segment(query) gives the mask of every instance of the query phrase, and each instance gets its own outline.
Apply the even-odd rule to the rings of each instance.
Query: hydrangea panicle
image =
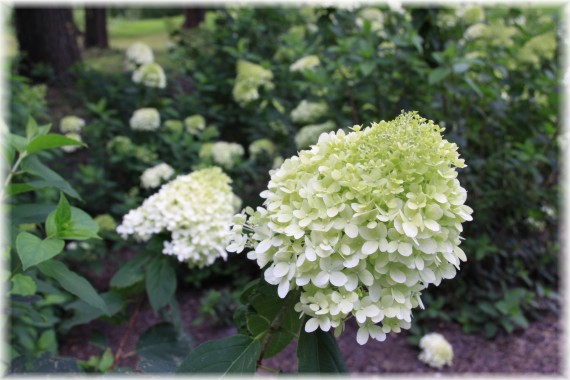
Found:
[[[152,62],[150,63],[146,63],[142,65],[133,72],[132,76],[132,80],[134,83],[141,84],[148,87],[157,88],[166,88],[166,76],[164,71],[162,67],[156,63]]]
[[[261,193],[265,203],[255,210],[248,208],[234,217],[233,236],[227,251],[240,252],[248,248],[247,258],[256,261],[261,269],[268,265],[264,273],[265,281],[278,286],[278,295],[284,298],[290,290],[298,288],[302,292],[295,310],[310,317],[305,327],[306,331],[335,329],[336,334],[342,332],[346,318],[355,317],[359,327],[356,340],[362,345],[370,339],[383,340],[389,332],[397,332],[410,327],[413,307],[422,306],[420,294],[429,284],[439,285],[442,280],[453,278],[466,256],[459,246],[463,222],[471,220],[472,209],[464,204],[467,194],[458,181],[456,169],[466,165],[459,157],[456,146],[441,137],[442,128],[412,112],[402,114],[390,122],[382,121],[366,128],[354,125],[352,133],[340,131],[321,134],[317,144],[284,161],[278,169],[272,170],[267,189]]]
[[[421,338],[419,345],[422,350],[419,356],[420,360],[432,367],[440,369],[445,365],[451,366],[453,358],[453,349],[450,343],[445,339],[443,335],[436,333],[430,333]]]
[[[130,125],[131,129],[135,130],[146,131],[150,131],[155,130],[159,128],[161,123],[160,119],[160,115],[158,111],[154,108],[142,108],[135,111],[132,116],[130,120]]]
[[[162,181],[170,179],[174,174],[174,169],[169,165],[165,163],[161,163],[145,170],[141,176],[141,184],[143,188],[154,188],[159,187]]]
[[[164,242],[163,254],[176,256],[180,262],[186,262],[192,267],[203,267],[211,264],[219,257],[226,259],[227,255],[225,248],[229,241],[232,216],[240,205],[241,201],[232,191],[230,186],[231,180],[219,167],[211,167],[180,176],[161,187],[159,191],[145,200],[139,208],[131,210],[124,217],[121,225],[117,228],[117,232],[125,239],[132,234],[137,241],[147,241],[154,235],[166,232],[170,234],[171,239]]]
[[[243,106],[259,98],[259,88],[262,87],[268,90],[274,89],[274,84],[272,83],[273,75],[271,71],[251,62],[243,60],[238,60],[236,67],[237,75],[233,90],[233,97],[236,102]]]
[[[85,121],[77,116],[66,116],[61,119],[60,124],[60,131],[63,133],[80,133],[82,129],[85,125]]]
[[[126,52],[125,67],[129,70],[135,70],[139,66],[144,64],[154,62],[154,56],[151,48],[147,44],[140,42],[135,42],[127,48]]]

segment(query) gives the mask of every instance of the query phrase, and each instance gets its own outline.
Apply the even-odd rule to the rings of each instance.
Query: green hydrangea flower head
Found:
[[[114,137],[107,143],[106,147],[109,152],[117,154],[124,156],[128,154],[133,150],[134,146],[130,138],[126,136],[119,135]]]
[[[262,87],[268,90],[274,89],[274,84],[272,83],[273,75],[271,71],[251,62],[243,60],[238,60],[236,67],[237,75],[233,90],[233,97],[236,102],[243,106],[259,98],[259,88]]]
[[[159,88],[166,88],[166,76],[164,71],[162,67],[156,63],[152,62],[150,63],[146,63],[142,65],[133,72],[132,76],[132,80],[134,83],[141,84],[148,87]]]
[[[293,122],[300,125],[311,123],[317,120],[328,112],[328,105],[324,102],[310,102],[306,100],[302,100],[296,108],[292,110],[290,115]]]
[[[301,58],[294,62],[290,67],[290,71],[293,72],[304,71],[309,70],[309,71],[313,70],[320,64],[320,60],[318,56],[314,55],[310,55]]]
[[[184,121],[185,129],[186,127],[187,132],[193,135],[197,135],[206,128],[206,121],[204,117],[200,115],[194,115],[187,117]]]
[[[113,231],[117,228],[117,224],[114,218],[109,214],[102,214],[95,217],[94,220],[98,225],[101,232],[106,232]]]
[[[250,144],[248,149],[250,156],[257,157],[262,157],[264,156],[271,157],[275,156],[276,148],[272,141],[268,139],[259,139],[254,141]]]
[[[154,235],[166,233],[170,238],[164,242],[163,254],[176,256],[180,262],[186,262],[191,267],[202,267],[212,264],[219,256],[226,260],[227,254],[225,248],[230,236],[230,225],[236,206],[241,203],[233,193],[230,185],[231,179],[217,166],[179,176],[161,187],[159,191],[146,199],[140,207],[129,211],[124,217],[121,225],[116,230],[124,238],[133,235],[136,240],[146,242]]]
[[[149,147],[140,145],[141,146],[135,146],[134,149],[134,154],[137,159],[142,162],[148,164],[152,163],[156,161],[159,155],[150,148]]]
[[[359,327],[356,340],[363,345],[370,338],[384,340],[387,333],[410,328],[412,308],[421,306],[421,291],[431,284],[439,285],[442,279],[452,279],[466,257],[460,246],[462,223],[471,220],[472,209],[464,204],[467,194],[458,181],[456,168],[465,168],[464,160],[459,158],[456,145],[442,138],[442,128],[412,112],[407,112],[388,122],[382,121],[365,128],[356,125],[349,134],[341,130],[320,135],[318,143],[283,162],[280,168],[270,171],[271,177],[267,189],[260,194],[266,201],[254,211],[250,207],[234,217],[233,237],[227,251],[240,252],[249,247],[248,258],[256,261],[260,268],[268,267],[263,274],[266,281],[277,286],[279,296],[284,298],[291,289],[300,288],[301,294],[296,310],[310,317],[305,326],[306,331],[335,329],[335,334],[341,334],[346,318],[355,317]]]
[[[328,121],[321,124],[308,125],[300,129],[295,136],[295,142],[298,149],[305,149],[312,145],[316,143],[320,135],[323,133],[329,132],[336,129],[336,124],[332,121]]]
[[[485,19],[485,14],[484,9],[480,6],[471,6],[467,7],[461,7],[457,12],[457,16],[461,17],[467,24],[473,24],[481,22]]]
[[[174,133],[181,133],[184,129],[184,124],[181,120],[170,119],[165,121],[164,122],[163,124],[165,129]]]
[[[445,338],[443,335],[436,333],[430,333],[421,338],[419,345],[422,350],[418,359],[432,367],[439,369],[446,365],[451,366],[453,358],[453,349],[450,343]]]
[[[557,46],[556,40],[556,36],[554,32],[547,32],[532,38],[526,43],[523,46],[519,51],[517,55],[519,61],[539,68],[543,60],[554,60]]]
[[[63,133],[80,133],[82,129],[85,125],[85,121],[79,117],[70,115],[71,116],[66,116],[61,119],[60,124],[60,131]]]

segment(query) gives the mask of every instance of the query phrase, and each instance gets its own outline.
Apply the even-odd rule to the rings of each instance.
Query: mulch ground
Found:
[[[418,360],[419,350],[406,341],[407,333],[390,334],[385,342],[370,341],[362,347],[355,340],[357,325],[348,322],[346,331],[338,338],[339,345],[350,373],[363,375],[384,374],[465,374],[530,374],[559,375],[563,373],[561,353],[563,340],[560,315],[552,313],[531,324],[528,329],[508,335],[502,334],[492,341],[478,335],[468,335],[463,333],[460,326],[454,323],[441,321],[434,330],[444,335],[454,348],[454,358],[452,366],[437,370],[427,366]],[[127,324],[115,325],[100,320],[73,328],[60,344],[60,354],[86,360],[91,355],[99,354],[102,350],[87,342],[91,333],[95,330],[100,330],[106,335],[111,349],[116,353],[127,328]],[[201,325],[194,325],[193,321],[198,317],[201,291],[183,291],[177,294],[186,331],[192,336],[196,346],[208,340],[232,336],[236,331],[234,327],[222,327],[211,324],[207,321]],[[134,352],[138,337],[148,328],[161,321],[146,304],[141,310],[122,351],[127,355],[117,364],[137,370],[138,358]],[[296,356],[296,342],[294,342],[276,357],[264,360],[264,365],[290,373],[295,371],[297,363]]]

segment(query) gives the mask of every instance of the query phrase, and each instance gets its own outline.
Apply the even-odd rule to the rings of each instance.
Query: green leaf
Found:
[[[35,190],[37,188],[26,183],[18,183],[16,184],[9,184],[6,191],[7,196],[13,196],[22,193]]]
[[[10,207],[10,216],[11,224],[15,226],[22,224],[36,224],[43,223],[51,212],[55,209],[56,206],[52,204],[21,204]]]
[[[67,291],[75,295],[88,304],[97,308],[107,315],[109,315],[109,311],[105,302],[88,281],[83,277],[68,269],[66,265],[57,261],[51,260],[38,265],[39,270],[46,276],[54,279]]]
[[[74,145],[86,146],[86,145],[78,141],[59,134],[47,134],[45,135],[37,136],[30,142],[27,148],[28,154],[36,153],[43,150],[65,146]]]
[[[149,260],[148,256],[140,256],[128,262],[120,268],[112,278],[110,283],[111,287],[122,288],[128,287],[140,281],[144,280],[145,276],[143,269],[144,264]]]
[[[348,372],[339,349],[335,337],[329,332],[325,332],[319,329],[311,333],[305,332],[303,327],[300,336],[297,351],[299,373],[346,373]]]
[[[43,240],[34,235],[27,232],[20,232],[16,239],[16,249],[22,263],[23,269],[24,270],[50,259],[59,254],[64,249],[64,241],[59,239],[47,239]]]
[[[191,349],[190,342],[185,336],[179,337],[173,324],[164,322],[153,326],[143,333],[136,346],[136,351],[141,359],[139,363],[138,367],[145,372],[174,372]]]
[[[104,373],[108,371],[111,367],[114,361],[114,357],[112,351],[110,347],[108,347],[104,352],[98,364],[97,368],[100,372]]]
[[[59,202],[55,211],[54,217],[56,225],[58,231],[64,231],[66,223],[70,221],[71,217],[71,208],[68,201],[62,193],[60,193],[60,198]]]
[[[375,70],[376,66],[376,62],[372,61],[364,61],[366,62],[362,62],[359,66],[362,73],[365,77],[369,75]]]
[[[29,296],[36,294],[37,287],[35,282],[32,277],[26,275],[20,274],[16,274],[11,280],[13,285],[10,294],[14,295]]]
[[[80,299],[79,299],[65,306],[65,309],[74,312],[73,317],[67,319],[59,326],[63,331],[67,331],[77,325],[85,324],[102,317],[106,315],[104,312],[98,308],[92,306]],[[107,307],[108,312],[108,316],[113,316],[125,307],[126,303],[122,295],[112,291],[111,292],[107,292],[100,295]]]
[[[38,346],[39,350],[49,352],[53,354],[57,354],[57,349],[58,347],[55,332],[52,328],[43,332],[40,337],[38,341]]]
[[[253,374],[256,370],[256,363],[259,357],[261,348],[259,341],[255,340],[251,337],[243,335],[236,335],[228,338],[206,342],[190,353],[177,370],[178,373],[213,373],[225,375],[230,374]]]
[[[38,127],[36,122],[30,115],[29,117],[25,127],[26,135],[28,141],[31,141],[38,133]]]
[[[46,231],[49,237],[54,236],[62,239],[71,240],[86,240],[91,238],[100,239],[97,233],[99,229],[98,224],[86,213],[80,209],[71,206],[71,216],[67,223],[64,223],[58,228],[56,221],[57,208],[46,218]]]
[[[445,78],[450,74],[451,74],[451,70],[449,68],[441,67],[437,68],[430,72],[429,76],[428,77],[428,83],[431,84],[435,84],[439,82]]]
[[[463,77],[465,81],[473,90],[479,97],[483,97],[483,93],[482,92],[479,88],[469,77],[465,76]]]
[[[466,62],[458,62],[453,65],[453,72],[459,74],[466,72],[470,67],[470,64]]]
[[[146,291],[153,310],[157,311],[164,306],[169,303],[170,299],[174,296],[176,288],[176,275],[167,257],[161,255],[155,258],[146,265]]]
[[[21,136],[13,134],[9,134],[9,139],[10,145],[20,153],[22,153],[26,150],[28,146],[28,142],[27,139]]]
[[[42,163],[37,156],[33,156],[29,157],[26,157],[22,162],[21,166],[22,170],[34,176],[44,179],[42,180],[29,181],[28,184],[37,188],[54,187],[74,198],[81,200],[79,195],[63,177]]]

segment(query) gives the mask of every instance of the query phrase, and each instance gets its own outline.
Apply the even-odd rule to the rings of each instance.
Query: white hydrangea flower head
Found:
[[[67,145],[61,147],[63,151],[67,153],[71,153],[81,148],[81,146],[79,145]],[[65,137],[81,142],[83,142],[83,141],[80,134],[71,132],[73,133],[67,133],[66,132]]]
[[[153,62],[154,60],[154,56],[151,48],[147,44],[140,42],[135,42],[127,48],[126,52],[126,56],[125,65],[128,70],[135,70],[138,66]]]
[[[438,286],[442,280],[453,278],[466,256],[459,246],[463,222],[471,220],[472,209],[464,204],[467,194],[458,181],[456,169],[464,167],[464,160],[459,158],[456,144],[444,140],[440,134],[444,129],[412,112],[402,114],[390,122],[382,121],[364,129],[356,125],[350,134],[341,130],[321,135],[317,144],[284,161],[280,168],[272,170],[268,188],[261,195],[265,200],[263,206],[254,211],[250,207],[234,218],[233,235],[228,251],[238,253],[249,247],[248,258],[256,261],[261,269],[268,265],[263,275],[267,282],[278,286],[278,294],[283,299],[290,290],[297,288],[302,292],[296,310],[311,317],[304,328],[308,331],[318,328],[327,331],[332,327],[338,335],[342,331],[346,319],[354,316],[359,326],[357,342],[364,345],[369,339],[384,340],[388,332],[398,332],[411,326],[412,307],[422,306],[421,291],[431,284]]]
[[[156,88],[166,88],[166,76],[164,71],[162,67],[156,63],[152,62],[150,63],[146,63],[142,65],[133,72],[132,76],[132,80],[134,83],[141,84],[147,87]]]
[[[320,135],[323,133],[329,132],[336,129],[336,124],[332,121],[328,121],[321,124],[312,125],[308,125],[300,129],[295,136],[295,142],[298,149],[304,149],[316,143]]]
[[[296,108],[292,110],[290,115],[293,122],[299,124],[306,124],[311,123],[323,116],[328,112],[328,105],[324,102],[310,102],[306,100],[302,100]]]
[[[474,40],[482,37],[487,29],[487,25],[482,23],[477,23],[470,26],[465,30],[464,35],[465,40],[470,41],[470,40]]]
[[[434,368],[440,369],[445,365],[451,366],[453,358],[453,349],[450,343],[445,338],[443,335],[436,333],[430,333],[422,337],[419,344],[422,351],[419,356],[419,360]]]
[[[233,193],[230,185],[231,179],[218,167],[213,167],[182,175],[162,186],[158,192],[146,199],[140,207],[130,211],[124,217],[121,225],[117,228],[117,232],[125,239],[132,234],[136,240],[146,242],[154,235],[166,232],[170,234],[171,239],[164,242],[163,254],[176,256],[180,262],[187,262],[190,267],[202,267],[212,264],[218,257],[227,258],[227,253],[225,249],[229,239],[230,225],[235,210],[234,206],[239,205],[239,201]]]
[[[364,26],[365,21],[370,22],[372,32],[379,32],[383,27],[384,21],[384,17],[383,13],[378,8],[367,7],[362,9],[358,12],[358,16],[355,21],[357,26],[361,28]]]
[[[145,170],[141,176],[141,184],[143,188],[154,188],[159,187],[162,182],[169,179],[173,176],[175,172],[173,168],[169,165],[165,163],[161,163]]]
[[[273,157],[276,151],[276,147],[272,141],[268,139],[259,139],[254,141],[249,145],[248,149],[250,156],[256,157],[261,156]]]
[[[484,9],[480,6],[461,6],[456,10],[456,15],[462,19],[468,24],[473,24],[481,22],[485,19],[485,14]]]
[[[313,70],[320,64],[320,60],[318,56],[314,55],[308,55],[310,56],[306,56],[299,59],[290,66],[290,70],[291,72],[295,72],[309,70]]]
[[[226,169],[231,169],[244,154],[245,152],[243,147],[239,144],[222,141],[217,141],[219,142],[204,144],[201,148],[199,155],[201,158],[212,159],[214,163],[221,166]]]
[[[158,111],[154,108],[142,108],[135,111],[132,116],[130,120],[130,125],[131,129],[135,130],[146,131],[151,131],[155,130],[159,128],[161,123],[160,119],[160,115]]]
[[[272,83],[273,75],[271,71],[251,62],[243,60],[238,60],[236,66],[237,75],[233,90],[233,97],[236,102],[243,106],[259,98],[259,88],[262,87],[268,90],[274,89],[274,84]]]
[[[187,117],[184,121],[185,129],[186,127],[187,132],[193,135],[197,135],[206,128],[206,121],[204,117],[200,115],[194,115]]]
[[[70,115],[63,117],[60,121],[60,131],[63,133],[80,133],[82,129],[85,125],[85,121],[79,117]]]

